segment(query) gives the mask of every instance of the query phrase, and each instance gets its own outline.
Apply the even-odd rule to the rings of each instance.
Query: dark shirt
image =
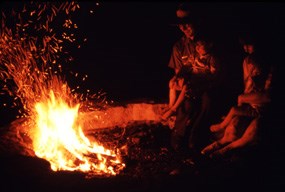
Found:
[[[195,41],[188,38],[185,37],[187,36],[184,36],[174,44],[173,49],[170,60],[168,65],[170,68],[177,69],[181,69],[181,67],[185,65],[187,66],[192,64],[197,54],[196,55],[195,45]]]

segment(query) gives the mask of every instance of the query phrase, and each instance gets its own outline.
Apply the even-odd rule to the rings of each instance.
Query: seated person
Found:
[[[261,67],[261,62],[256,55],[255,45],[254,41],[248,40],[243,41],[243,47],[245,52],[248,53],[243,62],[244,92],[238,96],[237,106],[232,107],[222,122],[214,125],[210,126],[210,130],[213,132],[223,131],[223,137],[203,148],[200,153],[213,157],[217,155],[224,155],[234,149],[237,149],[254,143],[258,140],[259,124],[261,119],[265,113],[271,100],[270,95],[270,91],[272,79],[272,69],[269,73]]]

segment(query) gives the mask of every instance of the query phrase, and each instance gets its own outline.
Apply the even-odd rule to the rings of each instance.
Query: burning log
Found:
[[[74,38],[69,37],[68,32],[64,32],[61,40],[53,31],[52,24],[54,20],[52,18],[59,14],[59,10],[64,10],[68,16],[78,5],[73,2],[62,4],[41,3],[29,4],[32,9],[28,17],[31,22],[25,21],[25,14],[28,7],[23,8],[26,11],[20,11],[16,14],[19,19],[19,23],[15,23],[16,28],[10,28],[6,19],[2,21],[2,29],[0,35],[1,44],[0,49],[1,57],[0,78],[4,83],[4,92],[14,97],[13,106],[20,107],[18,118],[21,119],[13,123],[8,131],[12,141],[19,144],[20,148],[24,149],[19,152],[24,155],[35,156],[48,160],[51,164],[51,168],[55,171],[62,170],[90,172],[102,172],[102,174],[117,174],[112,165],[121,166],[123,169],[126,165],[121,161],[120,154],[115,145],[109,145],[116,150],[107,149],[105,143],[98,143],[97,138],[92,137],[90,130],[115,127],[125,127],[129,124],[135,122],[159,122],[159,116],[162,106],[156,106],[148,104],[132,104],[125,107],[114,107],[106,106],[104,110],[98,110],[85,105],[84,102],[89,103],[86,95],[77,93],[69,87],[62,72],[62,64],[58,58],[62,55],[61,49],[58,45],[64,40],[73,42]],[[67,19],[63,26],[69,29],[73,22]],[[39,32],[35,35],[32,31],[31,25]],[[90,158],[90,154],[95,154],[96,158]],[[109,161],[107,156],[116,160]],[[93,99],[93,94],[89,93],[89,97]],[[89,132],[89,137],[85,136],[85,132]],[[34,11],[34,5],[39,7]],[[131,140],[138,142],[135,137]],[[34,19],[38,20],[32,25]],[[48,17],[40,17],[46,14]],[[37,15],[39,18],[32,18]],[[48,10],[52,7],[52,12]],[[23,26],[26,30],[21,30]],[[7,82],[7,78],[12,81]],[[57,4],[60,8],[56,9]],[[57,47],[56,51],[53,47]]]
[[[134,104],[129,104],[122,106],[108,107],[106,110],[86,113],[87,114],[81,113],[80,119],[83,119],[83,131],[87,136],[91,143],[94,141],[99,144],[103,144],[108,147],[116,149],[116,153],[125,156],[129,155],[129,147],[136,145],[136,146],[141,144],[143,138],[147,136],[148,132],[141,132],[142,130],[134,130],[126,134],[126,128],[131,127],[137,127],[149,125],[151,126],[162,125],[159,119],[159,117],[166,104],[160,104],[136,103]],[[3,152],[10,150],[9,153],[14,153],[33,157],[38,156],[36,151],[34,151],[34,142],[37,138],[33,138],[34,129],[27,119],[23,118],[12,122],[10,126],[6,128],[6,133],[2,135],[1,144]],[[122,170],[124,166],[118,166],[116,157],[108,153],[104,154],[93,152],[92,152],[91,148],[89,152],[84,150],[82,152],[85,160],[86,157],[91,162],[95,164],[103,160],[108,165],[116,167],[116,172]],[[63,151],[61,153],[67,155],[68,159],[74,159],[74,165],[66,169],[75,170],[77,166],[85,162],[81,156],[72,157],[72,153],[68,153],[69,146],[64,146],[56,149]],[[98,130],[105,130],[110,133],[107,138],[104,139],[103,134]],[[122,129],[121,133],[111,133],[114,128]],[[101,172],[95,169],[92,174],[100,173]],[[50,159],[51,164],[55,163],[53,159]],[[125,137],[123,142],[122,143],[123,137]]]

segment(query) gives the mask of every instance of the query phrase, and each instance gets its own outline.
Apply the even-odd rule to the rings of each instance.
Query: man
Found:
[[[193,12],[185,4],[181,4],[176,11],[176,19],[175,23],[184,35],[174,44],[173,49],[168,66],[174,70],[175,74],[169,83],[169,97],[174,99],[177,93],[183,93],[183,97],[178,97],[179,105],[175,105],[173,101],[169,100],[169,108],[162,117],[165,119],[174,114],[176,114],[175,124],[171,134],[171,145],[174,150],[178,152],[198,152],[203,145],[208,141],[208,132],[207,124],[209,121],[208,117],[210,104],[210,99],[207,92],[211,82],[215,80],[209,77],[215,76],[218,71],[219,70],[214,70],[216,74],[209,73],[199,73],[200,70],[195,70],[195,60],[197,61],[198,56],[196,44],[196,39],[197,33],[194,21],[195,20]],[[183,73],[183,77],[185,82],[181,90],[175,89],[176,81],[180,80],[178,77],[181,72]],[[205,68],[216,68],[215,62],[212,66],[205,66]]]

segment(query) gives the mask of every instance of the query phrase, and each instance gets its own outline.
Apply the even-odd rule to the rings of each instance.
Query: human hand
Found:
[[[195,62],[196,58],[192,55],[190,55],[188,61],[193,64]]]
[[[181,57],[182,62],[185,66],[188,62],[188,56],[185,55]]]
[[[170,117],[175,113],[175,110],[171,109],[168,110],[163,114],[161,118],[164,120],[166,120]]]

